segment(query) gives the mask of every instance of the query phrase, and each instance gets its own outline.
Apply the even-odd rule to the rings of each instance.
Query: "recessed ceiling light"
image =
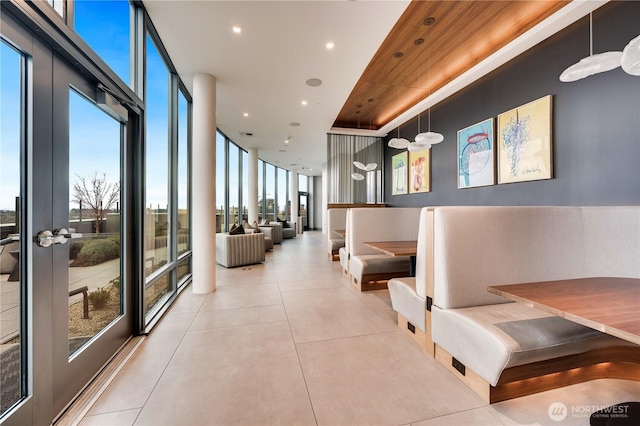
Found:
[[[395,57],[393,58],[401,58],[404,54],[403,52],[399,51],[397,52],[395,52],[393,56]]]
[[[289,125],[292,127],[299,127],[301,124],[298,122],[291,122]]]
[[[311,87],[317,87],[321,85],[322,85],[322,81],[320,79],[316,78],[311,78],[307,80],[306,79],[306,84]]]
[[[335,46],[336,45],[332,42],[327,42],[326,44],[326,48],[329,50],[333,49]]]
[[[243,115],[244,117],[248,117],[249,115],[249,114],[245,112]]]
[[[301,103],[304,107],[305,106],[307,105],[307,101],[306,100],[302,100]]]
[[[432,17],[431,17],[424,19],[423,23],[425,26],[429,26],[433,25],[436,21],[436,19]]]
[[[241,34],[242,32],[242,28],[239,26],[233,26],[232,29],[233,33],[237,34]]]

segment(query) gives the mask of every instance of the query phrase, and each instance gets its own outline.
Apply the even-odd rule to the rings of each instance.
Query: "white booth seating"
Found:
[[[409,276],[410,261],[408,256],[392,257],[364,244],[365,242],[386,241],[417,241],[419,224],[420,208],[355,208],[351,210],[346,222],[347,237],[345,242],[349,256],[349,271],[350,281],[362,291],[387,288],[387,280],[396,277]]]
[[[434,290],[432,312],[432,331],[436,359],[490,403],[596,378],[627,378],[640,380],[640,348],[625,341],[520,303],[514,303],[487,291],[487,286],[588,277],[606,276],[640,278],[640,207],[444,207],[435,209],[433,228]],[[604,362],[608,364],[606,369],[597,366]]]
[[[434,208],[426,207],[421,210],[420,215],[415,273],[415,277],[409,277],[393,278],[387,282],[393,309],[398,313],[398,326],[418,342],[430,355],[434,357],[434,348],[431,336],[431,327],[430,312],[433,293],[433,224]]]
[[[332,208],[327,209],[326,220],[327,250],[328,255],[331,260],[339,260],[339,249],[345,246],[345,239],[334,232],[336,230],[346,230],[346,218],[347,208]]]
[[[345,245],[339,249],[339,258],[340,264],[345,275],[349,276],[349,254],[348,250],[349,230],[347,229],[348,223],[350,219],[352,209],[347,209],[345,220]]]

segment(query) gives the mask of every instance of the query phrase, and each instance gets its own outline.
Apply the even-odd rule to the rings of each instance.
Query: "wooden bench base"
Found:
[[[388,273],[368,274],[364,274],[360,283],[357,279],[351,275],[349,275],[350,282],[358,287],[359,291],[367,291],[376,290],[387,289],[387,283],[390,279],[401,276],[408,276],[410,271],[402,271],[400,272]]]
[[[608,378],[640,381],[640,347],[624,346],[599,349],[580,354],[566,356],[544,361],[509,368],[504,370],[496,387],[492,386],[469,368],[465,368],[465,375],[461,374],[453,365],[453,357],[440,346],[435,345],[435,357],[442,365],[484,399],[489,404],[591,380]]]
[[[435,349],[433,341],[430,332],[430,312],[426,311],[427,317],[427,327],[428,333],[424,332],[409,322],[404,316],[399,313],[397,321],[399,327],[403,333],[409,336],[421,346],[427,353],[433,357]]]

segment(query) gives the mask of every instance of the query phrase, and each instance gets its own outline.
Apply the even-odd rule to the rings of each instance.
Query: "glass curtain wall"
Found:
[[[265,216],[265,195],[264,176],[265,164],[263,160],[258,160],[258,217],[259,223]]]
[[[249,183],[249,178],[248,153],[242,149],[241,154],[241,160],[242,162],[241,167],[242,183],[241,200],[242,208],[241,215],[241,219],[240,223],[244,224],[248,219],[248,205]]]
[[[145,197],[144,257],[145,263],[144,309],[146,324],[150,324],[165,304],[176,291],[180,282],[185,283],[190,275],[190,186],[189,182],[191,118],[190,113],[191,99],[174,70],[170,69],[169,62],[160,40],[148,19],[145,35],[144,97],[145,101]]]
[[[239,211],[240,173],[239,169],[240,153],[240,149],[234,144],[228,143],[228,171],[227,175],[228,179],[228,183],[227,188],[228,188],[229,212],[229,222],[230,226],[240,223],[238,215]]]
[[[275,201],[276,191],[275,174],[276,168],[272,164],[265,163],[265,198],[266,196],[265,216],[268,222],[275,221]]]
[[[277,168],[277,216],[279,220],[287,220],[290,215],[289,210],[287,205],[288,183],[287,172],[285,169]]]
[[[227,231],[226,220],[227,205],[226,198],[227,178],[226,155],[226,139],[222,133],[218,132],[216,134],[216,217],[216,233]]]
[[[131,66],[131,39],[130,22],[133,15],[132,7],[128,0],[111,0],[109,1],[77,1],[73,2],[74,29],[122,80],[126,84],[131,86],[131,78],[130,74]]]

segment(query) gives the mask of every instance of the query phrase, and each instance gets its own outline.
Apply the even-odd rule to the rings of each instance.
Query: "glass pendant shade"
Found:
[[[359,169],[365,171],[371,171],[376,169],[377,165],[377,163],[369,163],[366,165],[365,166],[362,162],[356,161],[354,161],[353,164]]]
[[[366,167],[363,163],[358,161],[354,161],[353,163],[355,167],[356,167],[361,170],[365,170],[365,166]]]
[[[621,64],[624,71],[629,74],[636,76],[640,76],[640,35],[629,42],[623,51],[622,55]]]
[[[565,82],[573,82],[587,77],[596,74],[612,70],[621,65],[621,63],[623,52],[611,51],[599,54],[591,55],[582,59],[577,63],[567,68],[560,76],[560,81]]]
[[[364,180],[364,176],[362,174],[358,173],[352,173],[351,177],[352,177],[353,180],[359,181]]]
[[[410,142],[407,139],[403,138],[393,138],[389,140],[388,145],[389,147],[397,149],[406,149]]]
[[[428,132],[419,133],[415,138],[415,142],[418,144],[427,145],[432,145],[440,143],[444,140],[444,136],[440,133],[428,131]]]
[[[425,144],[414,142],[408,144],[407,150],[411,152],[417,152],[432,148],[430,144]]]

